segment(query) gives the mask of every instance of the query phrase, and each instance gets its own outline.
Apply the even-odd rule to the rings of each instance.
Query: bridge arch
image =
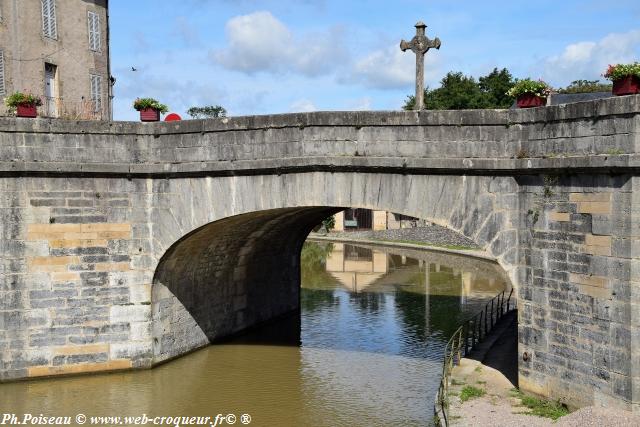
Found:
[[[311,172],[279,175],[175,179],[158,184],[156,195],[163,199],[162,207],[154,210],[152,225],[155,237],[154,253],[157,258],[152,290],[153,358],[156,363],[175,357],[256,324],[298,308],[300,271],[299,256],[301,247],[311,229],[324,218],[346,207],[380,209],[428,220],[451,229],[474,241],[500,263],[515,283],[517,252],[517,185],[512,177],[505,177]]]

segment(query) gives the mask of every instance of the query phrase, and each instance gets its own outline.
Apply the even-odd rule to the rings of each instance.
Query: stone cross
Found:
[[[410,48],[416,55],[416,90],[414,110],[420,110],[424,108],[424,54],[431,48],[439,49],[441,45],[440,39],[436,37],[435,40],[431,40],[426,37],[425,33],[426,25],[420,21],[415,25],[416,29],[416,36],[409,42],[402,40],[400,43],[400,47],[403,52]]]

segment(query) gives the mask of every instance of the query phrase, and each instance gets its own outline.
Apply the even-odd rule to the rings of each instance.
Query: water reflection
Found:
[[[48,380],[0,385],[0,412],[32,413],[52,415],[112,415],[205,416],[220,413],[250,413],[255,426],[329,426],[426,425],[431,418],[434,398],[440,376],[442,351],[447,338],[466,314],[477,310],[487,300],[505,288],[507,279],[496,264],[464,257],[419,251],[402,251],[350,245],[306,243],[301,255],[302,271],[301,314],[253,335],[216,345],[148,371]]]

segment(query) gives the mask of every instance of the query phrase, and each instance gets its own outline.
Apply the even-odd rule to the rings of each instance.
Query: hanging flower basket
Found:
[[[633,75],[613,81],[612,93],[617,96],[620,96],[640,93],[640,77]]]
[[[544,106],[546,105],[546,98],[536,95],[528,93],[517,96],[517,108],[528,108]]]
[[[602,75],[606,78],[612,81],[613,83],[612,93],[617,96],[627,95],[640,93],[640,63],[635,62],[631,64],[623,64],[609,65],[608,70]]]
[[[16,115],[18,117],[22,117],[33,118],[37,117],[37,106],[42,105],[42,100],[38,97],[29,93],[16,92],[5,98],[5,105],[11,109],[15,109]]]
[[[137,98],[133,104],[134,109],[140,112],[140,120],[144,122],[160,121],[160,113],[167,113],[169,108],[165,105],[160,103],[156,100],[152,98]]]
[[[34,104],[28,105],[30,104],[20,104],[16,106],[16,116],[19,117],[32,118],[36,118],[37,116],[37,106]]]
[[[141,110],[140,111],[140,120],[144,122],[160,121],[160,111],[152,108],[146,108]]]
[[[519,108],[525,108],[538,107],[546,105],[546,99],[550,94],[552,89],[548,84],[541,80],[535,81],[531,79],[527,78],[528,79],[518,80],[510,90],[506,92],[506,95],[516,98],[517,106]]]

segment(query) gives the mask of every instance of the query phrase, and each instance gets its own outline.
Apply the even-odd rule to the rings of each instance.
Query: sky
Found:
[[[426,53],[425,84],[435,89],[446,72],[459,71],[477,78],[496,68],[506,68],[517,78],[543,79],[555,87],[562,87],[577,79],[601,80],[607,64],[640,60],[640,0],[617,0],[610,2],[590,0],[435,1],[428,0],[183,0],[178,2],[162,0],[110,1],[111,73],[115,77],[114,120],[138,120],[139,114],[131,107],[135,97],[154,97],[186,119],[186,110],[194,106],[223,105],[230,116],[336,110],[398,110],[414,92],[415,56],[411,51],[402,52],[399,47],[400,39],[410,40],[415,34],[415,23],[422,20],[427,26],[427,37],[442,39],[442,48]]]

